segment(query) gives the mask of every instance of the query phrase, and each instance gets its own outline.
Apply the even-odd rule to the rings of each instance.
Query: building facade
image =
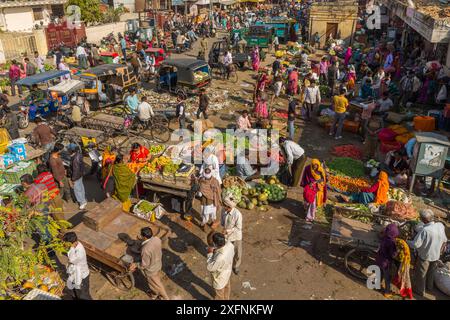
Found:
[[[19,1],[14,1],[8,0],[0,2],[0,30],[12,32],[31,32],[36,26],[45,26],[50,22],[52,17],[62,17],[64,14],[64,5],[68,0],[41,0]]]
[[[435,6],[435,8],[440,8],[439,0],[431,0],[427,1],[426,6],[422,6],[420,3],[414,8],[409,7],[401,1],[397,0],[384,0],[384,4],[388,7],[390,14],[391,21],[402,30],[401,42],[401,46],[405,47],[415,40],[423,42],[423,49],[427,52],[428,56],[435,58],[450,68],[450,17],[444,17],[438,14],[433,14],[432,11],[425,11],[431,6]]]
[[[330,34],[335,40],[339,34],[340,39],[345,40],[347,44],[352,44],[353,40],[353,36],[356,29],[356,25],[358,20],[358,1],[350,0],[329,0],[331,1],[314,2],[310,8],[309,21],[309,30],[310,42],[313,35],[317,32],[320,36],[320,45],[324,46]]]

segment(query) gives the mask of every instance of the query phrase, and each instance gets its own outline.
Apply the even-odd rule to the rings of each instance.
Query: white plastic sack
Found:
[[[450,296],[450,266],[448,266],[449,263],[446,264],[448,265],[444,265],[444,264],[436,269],[434,277],[435,284],[438,289],[448,296]]]

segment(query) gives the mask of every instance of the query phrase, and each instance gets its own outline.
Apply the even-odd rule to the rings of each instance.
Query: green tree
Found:
[[[66,4],[65,8],[66,8],[71,5],[75,5],[79,7],[80,7],[81,13],[81,20],[86,23],[89,24],[102,21],[103,16],[100,10],[100,0],[69,0]]]

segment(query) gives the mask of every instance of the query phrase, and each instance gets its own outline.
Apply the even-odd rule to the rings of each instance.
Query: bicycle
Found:
[[[227,71],[224,69],[227,68],[218,64],[212,66],[212,71],[214,76],[222,80],[227,80],[231,81],[232,83],[236,83],[238,82],[238,78],[237,71],[238,68],[236,64],[231,64],[229,67],[229,73],[228,80],[227,77]]]
[[[155,115],[145,121],[141,121],[138,117],[134,117],[131,122],[127,133],[130,134],[152,140],[162,143],[169,141],[171,135],[169,125],[169,120],[163,115]],[[150,136],[147,136],[146,130],[150,132]]]

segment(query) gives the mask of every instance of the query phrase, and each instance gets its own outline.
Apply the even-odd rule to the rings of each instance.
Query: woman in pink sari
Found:
[[[261,118],[265,119],[268,118],[268,112],[267,103],[265,100],[264,95],[263,93],[259,93],[257,96],[256,104],[255,109],[255,113],[257,118]]]
[[[296,95],[298,91],[298,72],[296,68],[294,68],[289,75],[288,80],[288,86],[289,94],[292,95]]]
[[[260,62],[260,58],[258,45],[257,47],[256,45],[252,52],[251,57],[252,61],[252,65],[253,71],[257,71],[259,70]]]
[[[352,48],[350,47],[348,47],[345,54],[344,61],[345,66],[347,66],[348,65],[350,60],[352,56]]]

